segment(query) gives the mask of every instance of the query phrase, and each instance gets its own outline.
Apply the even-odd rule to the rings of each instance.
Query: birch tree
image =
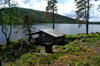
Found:
[[[9,46],[10,43],[10,37],[12,32],[12,24],[16,21],[17,21],[17,18],[14,16],[17,15],[18,13],[16,12],[17,10],[14,7],[17,7],[18,6],[18,3],[16,1],[13,0],[4,0],[1,5],[3,5],[2,9],[0,10],[0,16],[1,18],[0,19],[2,20],[0,22],[1,22],[2,33],[5,35],[6,38],[7,46]],[[9,32],[9,34],[7,32]],[[1,10],[2,10],[2,11]],[[9,28],[9,29],[8,29]]]

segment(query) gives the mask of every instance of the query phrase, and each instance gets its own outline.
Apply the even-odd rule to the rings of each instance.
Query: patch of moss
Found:
[[[6,64],[4,65],[15,66],[13,65],[18,66],[45,66],[49,65],[54,66],[60,66],[58,65],[63,66],[90,66],[94,65],[99,66],[100,64],[99,65],[100,59],[100,55],[99,57],[98,53],[95,53],[94,48],[95,47],[96,49],[98,44],[98,46],[100,45],[96,42],[99,40],[100,36],[97,34],[93,34],[93,35],[91,34],[87,35],[83,33],[84,34],[70,35],[66,35],[65,38],[68,42],[67,44],[63,45],[57,45],[52,49],[54,49],[58,50],[53,52],[55,53],[50,53],[46,55],[45,56],[44,50],[45,52],[44,48],[42,48],[34,46],[29,46],[26,50],[24,47],[24,51],[23,49],[21,53],[22,53],[22,54],[15,52],[18,54],[14,55],[12,54],[16,54],[12,52],[10,55],[6,55],[3,57],[11,59],[12,57],[16,59],[14,60],[16,61],[9,62]],[[25,39],[20,39],[17,41],[13,40],[12,43],[16,43],[15,44],[11,44],[13,45],[8,48],[4,46],[2,48],[2,53],[10,51],[12,51],[12,46],[19,43],[22,40],[27,40]],[[86,41],[84,42],[79,41],[84,38]],[[40,55],[37,53],[41,53]],[[91,50],[92,45],[93,47]],[[15,58],[18,57],[19,56],[19,58]],[[28,46],[30,43],[27,45]],[[93,44],[96,43],[95,45]]]

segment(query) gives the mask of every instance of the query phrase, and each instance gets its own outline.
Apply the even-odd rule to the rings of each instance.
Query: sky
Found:
[[[73,18],[76,18],[77,15],[75,14],[76,8],[74,0],[57,0],[58,4],[57,2],[58,9],[57,13],[61,15]],[[45,9],[47,5],[47,1],[45,0],[15,0],[18,2],[19,6],[20,7],[32,9],[41,11],[45,11]],[[100,4],[100,0],[96,1],[92,0],[91,1],[90,3],[94,4],[90,10],[90,14],[89,17],[90,15],[89,19],[90,17],[89,21],[95,22],[93,21],[100,22],[100,10],[97,10],[98,4]]]

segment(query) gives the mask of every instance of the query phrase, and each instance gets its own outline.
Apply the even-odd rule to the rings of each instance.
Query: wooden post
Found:
[[[56,44],[56,40],[53,36],[53,44]]]
[[[52,53],[53,52],[52,49],[53,44],[49,44],[45,45],[45,52],[48,53]]]
[[[65,42],[65,36],[63,36],[63,42]]]
[[[39,35],[40,35],[39,39],[41,43],[42,41],[42,33],[41,30]]]

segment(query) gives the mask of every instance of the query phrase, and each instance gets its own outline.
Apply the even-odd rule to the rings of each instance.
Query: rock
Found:
[[[19,43],[22,44],[27,44],[27,41],[23,40]]]
[[[31,61],[28,65],[29,66],[34,66]]]
[[[53,52],[56,52],[57,50],[58,49],[53,49]]]
[[[100,32],[95,32],[98,33]]]
[[[48,53],[45,53],[45,55],[48,55]]]
[[[82,43],[82,46],[84,46],[86,45]]]
[[[6,61],[2,60],[1,62],[2,64],[6,64]]]
[[[30,58],[33,59],[35,59],[35,57]]]
[[[100,53],[100,50],[97,51]]]
[[[86,46],[83,47],[87,48],[91,48],[92,47]]]
[[[11,62],[11,60],[6,58],[5,60],[8,62]]]
[[[78,38],[75,40],[80,40],[82,38]]]
[[[43,54],[41,53],[37,53],[38,56],[41,56]]]
[[[96,45],[96,43],[92,44],[95,45]]]
[[[69,52],[69,51],[73,49],[70,48],[68,48],[65,50]]]
[[[100,35],[100,33],[97,34]]]
[[[80,39],[85,38],[82,36],[80,36]]]
[[[54,44],[52,48],[55,48],[56,44],[55,46]]]
[[[92,32],[91,32],[91,34],[96,34]]]
[[[87,40],[83,38],[84,39],[79,40],[82,42],[85,42]]]
[[[35,50],[30,50],[29,53],[33,53],[34,51]]]
[[[100,41],[100,40],[98,41],[96,42],[99,43]]]

